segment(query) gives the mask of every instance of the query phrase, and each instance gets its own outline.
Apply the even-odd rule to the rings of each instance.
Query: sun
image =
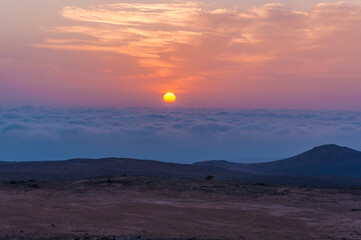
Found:
[[[170,104],[170,103],[174,103],[176,101],[176,97],[174,93],[170,92],[166,92],[168,93],[164,94],[163,98],[164,102]]]

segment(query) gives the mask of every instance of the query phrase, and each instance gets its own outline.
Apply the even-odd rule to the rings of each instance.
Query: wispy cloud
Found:
[[[215,81],[214,88],[218,90],[221,84],[225,92],[237,88],[244,93],[271,84],[278,87],[283,82],[294,82],[293,87],[305,90],[310,86],[310,81],[317,81],[319,85],[327,82],[336,89],[346,77],[358,90],[361,85],[355,82],[360,74],[358,60],[361,49],[359,42],[361,41],[361,6],[357,4],[341,3],[327,3],[315,5],[306,11],[295,11],[281,4],[269,4],[247,10],[235,9],[222,9],[202,3],[191,2],[181,3],[177,2],[169,4],[132,4],[128,3],[95,5],[88,8],[72,6],[64,7],[60,12],[63,17],[75,21],[73,26],[61,26],[50,29],[59,36],[55,38],[46,38],[38,47],[66,50],[92,51],[122,54],[134,58],[140,66],[151,71],[140,77],[152,79],[154,87],[158,89],[170,86],[181,91],[189,91],[191,84],[193,91],[204,88],[209,80]],[[275,95],[280,93],[271,87],[271,92]],[[297,79],[299,74],[304,80]]]
[[[74,20],[121,25],[129,25],[142,26],[145,24],[161,24],[179,26],[187,26],[189,23],[190,17],[199,11],[200,3],[187,2],[185,3],[178,3],[170,4],[172,3],[154,4],[137,4],[123,3],[100,5],[94,7],[90,9],[84,9],[77,7],[64,7],[61,12],[63,16]]]

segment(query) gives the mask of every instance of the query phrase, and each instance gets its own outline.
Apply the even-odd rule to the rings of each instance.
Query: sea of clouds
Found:
[[[238,161],[255,161],[259,159],[277,159],[290,156],[304,151],[315,146],[330,143],[347,146],[361,150],[361,112],[343,111],[266,110],[193,109],[115,108],[90,108],[54,109],[26,107],[7,109],[0,109],[0,161],[56,160],[83,157],[97,158],[114,156],[119,157],[129,157],[188,163],[202,160],[219,159]]]

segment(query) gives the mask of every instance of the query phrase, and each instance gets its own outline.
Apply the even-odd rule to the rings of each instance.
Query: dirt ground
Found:
[[[328,189],[270,186],[262,184],[249,184],[237,182],[223,182],[169,179],[152,177],[119,177],[115,178],[105,178],[68,182],[8,182],[0,184],[0,239],[148,239],[263,239],[272,240],[288,239],[292,240],[305,239],[361,239],[361,189]]]

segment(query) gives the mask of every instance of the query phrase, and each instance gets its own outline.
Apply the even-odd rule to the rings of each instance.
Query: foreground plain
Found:
[[[0,239],[141,239],[275,239],[361,239],[361,189],[357,188],[342,189],[289,187],[263,184],[250,184],[239,182],[223,182],[179,179],[170,179],[162,177],[123,176],[82,180],[50,182],[26,181],[1,183],[0,192]]]

